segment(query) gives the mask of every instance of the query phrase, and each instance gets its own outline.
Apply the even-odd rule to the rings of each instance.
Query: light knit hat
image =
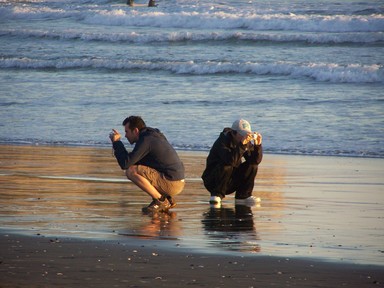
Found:
[[[245,136],[249,133],[252,133],[251,127],[248,121],[247,121],[243,119],[239,119],[239,120],[234,121],[232,125],[232,129],[238,132],[242,136],[244,137]]]

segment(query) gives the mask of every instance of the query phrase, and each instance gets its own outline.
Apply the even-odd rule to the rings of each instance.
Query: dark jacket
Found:
[[[214,171],[217,165],[226,166],[231,166],[235,168],[239,167],[242,162],[242,158],[243,158],[250,163],[257,165],[262,161],[263,154],[262,149],[262,145],[254,145],[250,144],[244,145],[237,143],[232,134],[230,132],[233,130],[230,128],[225,128],[218,138],[214,143],[211,149],[206,161],[206,168],[203,173],[202,178],[204,179],[209,176],[212,171]]]
[[[146,127],[140,131],[139,138],[132,152],[128,153],[121,141],[117,141],[113,143],[114,154],[121,168],[126,169],[133,165],[143,165],[154,169],[164,174],[165,177],[170,180],[180,180],[184,179],[184,167],[176,152],[167,140],[165,136],[157,129]]]

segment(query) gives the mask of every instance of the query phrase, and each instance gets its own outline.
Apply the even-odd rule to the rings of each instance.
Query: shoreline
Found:
[[[40,147],[70,148],[101,149],[111,149],[110,145],[106,144],[74,144],[66,143],[68,144],[44,143],[34,143],[4,142],[0,142],[0,146]],[[330,157],[341,158],[374,159],[384,159],[384,157],[379,156],[359,155],[333,154],[335,155],[323,154],[313,154],[295,153],[273,152],[268,151],[264,151],[264,155],[283,156],[312,157]],[[175,148],[176,151],[181,154],[186,154],[207,155],[210,149],[199,149],[199,150]],[[128,151],[132,148],[128,144],[123,141],[124,145],[126,145]]]
[[[154,249],[164,253],[177,254],[192,254],[207,258],[212,257],[224,257],[255,260],[271,258],[270,259],[290,261],[296,261],[308,263],[316,263],[324,265],[328,265],[358,267],[369,267],[384,271],[384,263],[356,263],[331,259],[326,259],[319,257],[309,257],[277,255],[267,255],[255,253],[230,252],[211,249],[202,249],[199,247],[193,247],[183,243],[183,239],[176,239],[152,238],[145,235],[133,235],[117,234],[112,237],[94,236],[96,235],[82,236],[68,234],[64,235],[49,234],[33,233],[22,229],[0,228],[0,237],[6,240],[14,238],[16,242],[25,241],[29,242],[50,243],[61,243],[65,242],[72,243],[89,243],[97,245],[105,245],[114,246],[119,245],[133,249],[138,248],[145,250]],[[4,241],[0,241],[0,247],[5,247]],[[13,245],[10,249],[16,248]],[[383,285],[384,283],[384,274],[383,276]]]

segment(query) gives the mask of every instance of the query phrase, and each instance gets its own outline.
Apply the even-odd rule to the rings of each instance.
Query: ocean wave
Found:
[[[384,30],[384,15],[371,15],[367,16],[355,15],[329,15],[331,16],[318,15],[274,14],[259,14],[243,12],[236,14],[221,12],[208,12],[202,13],[188,12],[174,13],[158,12],[134,13],[120,9],[111,11],[102,11],[99,13],[87,16],[84,22],[91,24],[100,24],[118,26],[146,26],[168,28],[210,29],[239,29],[260,31],[261,30],[303,31],[308,32],[380,32]]]
[[[384,32],[384,15],[380,14],[360,15],[351,15],[347,14],[333,15],[282,13],[271,12],[267,13],[261,13],[257,11],[240,10],[218,11],[205,10],[201,12],[196,10],[188,11],[169,11],[160,9],[156,10],[139,10],[131,9],[127,6],[110,7],[88,6],[84,7],[78,6],[44,7],[36,6],[26,6],[21,5],[14,7],[10,6],[0,7],[0,18],[4,20],[34,20],[74,18],[81,22],[94,25],[115,26],[172,28],[187,29],[224,29],[228,30],[235,29],[258,31],[290,31],[313,32]]]
[[[113,42],[142,43],[171,42],[169,43],[211,41],[215,42],[226,41],[233,41],[264,42],[288,44],[292,44],[303,43],[304,45],[308,43],[324,45],[343,44],[369,44],[378,45],[384,43],[384,32],[360,33],[318,33],[314,34],[310,33],[265,33],[243,32],[233,31],[235,32],[207,32],[179,31],[163,33],[164,32],[144,33],[136,32],[116,33],[110,32],[106,33],[94,32],[83,32],[68,29],[63,31],[47,30],[33,30],[3,29],[0,28],[0,36],[11,37],[31,38],[59,40],[75,40]]]
[[[343,65],[328,63],[304,63],[284,62],[268,63],[246,62],[228,62],[206,61],[202,62],[190,61],[176,61],[172,62],[168,61],[160,61],[156,62],[132,60],[115,60],[99,58],[74,59],[42,60],[38,60],[27,58],[3,58],[0,58],[0,69],[97,69],[122,70],[163,71],[178,74],[205,75],[224,74],[244,74],[267,75],[289,76],[294,78],[307,77],[322,82],[349,83],[380,83],[384,82],[384,74],[383,65],[365,65],[355,64]]]

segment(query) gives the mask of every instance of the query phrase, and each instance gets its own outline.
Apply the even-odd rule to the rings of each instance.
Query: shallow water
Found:
[[[0,176],[0,220],[2,229],[35,235],[80,237],[85,238],[116,239],[120,241],[145,240],[160,240],[159,245],[197,250],[210,253],[239,253],[243,255],[269,255],[287,257],[314,257],[329,261],[340,261],[383,265],[384,208],[384,185],[383,160],[358,158],[286,156],[265,155],[256,183],[254,195],[261,198],[261,202],[255,207],[235,206],[232,196],[225,199],[222,208],[214,209],[207,204],[208,194],[203,187],[199,177],[204,165],[204,153],[182,154],[187,174],[187,184],[185,190],[177,197],[178,205],[168,214],[162,214],[156,217],[141,214],[141,208],[149,203],[150,199],[125,179],[108,149],[57,147],[2,146]]]

